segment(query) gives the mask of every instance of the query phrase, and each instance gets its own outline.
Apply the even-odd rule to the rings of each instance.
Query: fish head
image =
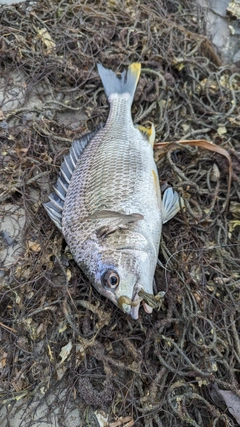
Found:
[[[153,280],[154,270],[151,264],[151,260],[148,253],[140,250],[129,249],[112,251],[107,250],[102,252],[98,258],[98,262],[95,264],[94,273],[92,277],[92,284],[98,291],[102,295],[106,297],[110,300],[124,312],[128,314],[134,319],[138,319],[138,313],[142,299],[138,294],[141,289],[152,295],[153,293]],[[142,303],[146,312],[151,313],[152,311],[151,307],[144,303]]]

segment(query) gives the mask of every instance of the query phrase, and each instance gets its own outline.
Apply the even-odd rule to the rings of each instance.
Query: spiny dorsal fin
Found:
[[[102,125],[97,127],[94,131],[87,134],[80,138],[73,141],[69,154],[65,157],[60,169],[59,177],[54,188],[54,192],[49,195],[50,202],[42,204],[55,224],[61,231],[62,227],[62,211],[68,188],[70,182],[78,161],[80,157],[86,146],[95,135],[102,126]]]

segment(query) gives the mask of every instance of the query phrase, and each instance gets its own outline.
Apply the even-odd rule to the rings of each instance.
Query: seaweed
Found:
[[[240,398],[239,375],[240,351],[239,331],[240,253],[240,191],[239,92],[240,74],[233,65],[224,65],[204,33],[203,11],[192,1],[101,0],[69,1],[42,0],[0,7],[1,23],[0,33],[1,101],[0,124],[0,191],[2,226],[0,235],[3,255],[0,266],[0,340],[0,403],[6,406],[9,426],[14,413],[41,393],[37,409],[45,402],[49,403],[47,418],[54,406],[58,408],[59,425],[65,425],[70,399],[74,401],[83,416],[83,425],[95,425],[89,408],[105,411],[110,426],[213,426],[220,427],[237,425],[234,417],[211,391],[213,386],[230,391]],[[164,154],[155,154],[162,188],[170,185],[180,193],[186,206],[173,220],[164,226],[159,257],[162,266],[157,267],[155,280],[158,292],[166,291],[161,306],[150,315],[141,311],[139,321],[133,321],[110,303],[98,295],[74,262],[62,237],[48,217],[42,206],[55,182],[63,156],[68,152],[72,139],[94,128],[107,119],[108,107],[96,66],[98,62],[119,72],[134,61],[142,62],[142,71],[132,109],[135,123],[145,125],[149,120],[156,125],[157,142],[170,142]],[[232,182],[229,195],[229,209],[226,205],[229,164],[220,154],[194,146],[178,145],[177,140],[203,139],[214,143],[228,152],[232,160]],[[22,416],[22,426],[33,426],[36,422],[29,411]],[[11,217],[14,225],[6,228],[7,215]]]

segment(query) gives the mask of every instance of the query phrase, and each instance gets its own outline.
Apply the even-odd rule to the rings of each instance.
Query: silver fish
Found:
[[[69,154],[65,157],[55,189],[44,206],[52,220],[61,231],[77,264],[85,273],[98,292],[109,299],[126,313],[137,319],[142,298],[138,295],[140,290],[153,295],[154,274],[157,263],[162,224],[172,218],[179,210],[178,195],[170,188],[165,191],[162,203],[157,169],[153,157],[153,147],[155,136],[154,125],[150,130],[133,124],[131,113],[131,107],[141,68],[140,63],[134,63],[118,77],[111,71],[98,64],[98,69],[110,106],[110,112],[105,126],[74,141]],[[144,310],[151,314],[152,308],[143,301]]]

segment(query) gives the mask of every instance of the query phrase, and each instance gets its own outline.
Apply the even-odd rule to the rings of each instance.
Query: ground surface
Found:
[[[192,426],[239,426],[240,341],[239,336],[240,262],[240,178],[239,105],[240,73],[237,65],[225,66],[205,35],[205,21],[203,13],[193,2],[181,1],[50,1],[1,6],[0,51],[1,82],[0,213],[1,264],[0,277],[0,400],[2,404],[1,422],[11,427],[46,425],[98,425],[93,411],[103,410],[112,426],[181,427]],[[55,181],[63,156],[68,152],[72,139],[92,129],[107,118],[108,106],[96,69],[97,61],[114,70],[121,70],[134,61],[142,62],[142,71],[133,106],[134,123],[146,124],[147,120],[155,123],[158,141],[170,142],[187,139],[206,139],[227,150],[232,159],[232,183],[228,194],[229,162],[221,154],[196,147],[169,145],[165,153],[156,152],[161,185],[170,184],[180,193],[185,201],[186,209],[164,227],[159,258],[166,269],[158,267],[156,271],[157,291],[167,291],[162,308],[149,316],[141,310],[139,322],[131,320],[94,291],[72,259],[62,237],[48,217],[42,206]],[[16,411],[20,411],[21,419],[16,425]]]

